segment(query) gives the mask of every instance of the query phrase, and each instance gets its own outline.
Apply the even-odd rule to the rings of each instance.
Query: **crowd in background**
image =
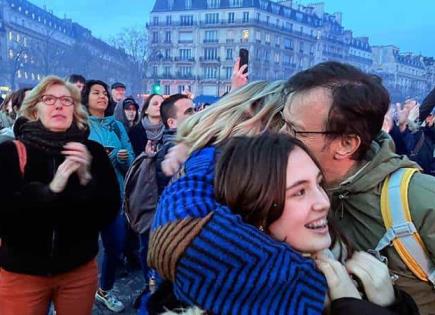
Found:
[[[237,60],[234,67],[231,91],[214,104],[195,107],[191,93],[168,95],[150,94],[141,105],[133,96],[126,96],[127,87],[121,81],[111,84],[77,74],[64,79],[48,76],[35,87],[19,89],[8,94],[0,107],[0,202],[0,315],[47,314],[51,304],[58,315],[90,314],[95,300],[114,312],[122,312],[125,306],[113,291],[119,269],[124,263],[140,267],[144,277],[144,290],[138,300],[138,314],[160,314],[190,310],[194,314],[435,314],[435,89],[422,101],[411,99],[393,105],[379,78],[364,73],[348,65],[332,62],[320,64],[294,75],[288,81],[248,82],[248,75]],[[388,246],[399,233],[379,248],[388,228],[382,219],[381,194],[391,177],[400,169],[413,169],[406,191],[402,190],[399,199],[406,195],[407,207],[412,216],[411,229],[407,237],[416,235],[427,257],[421,258],[426,264],[421,277],[404,262],[396,246]],[[101,262],[95,261],[100,244],[102,252]]]

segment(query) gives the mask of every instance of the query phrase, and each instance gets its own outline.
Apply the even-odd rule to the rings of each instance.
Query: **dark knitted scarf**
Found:
[[[89,130],[80,130],[74,122],[66,132],[53,132],[45,128],[39,120],[35,121],[29,121],[27,118],[21,117],[16,120],[14,127],[15,138],[29,146],[34,147],[54,155],[61,155],[64,145],[70,142],[79,142],[83,143],[87,138],[89,134]]]

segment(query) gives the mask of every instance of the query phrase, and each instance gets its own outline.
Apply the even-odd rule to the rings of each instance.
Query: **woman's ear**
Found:
[[[349,134],[351,135],[344,135],[337,139],[334,158],[339,160],[346,159],[350,159],[358,149],[361,145],[361,141],[360,137],[354,134]]]

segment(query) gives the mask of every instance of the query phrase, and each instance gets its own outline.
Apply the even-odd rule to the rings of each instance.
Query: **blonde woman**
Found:
[[[251,83],[229,94],[211,107],[189,118],[180,129],[179,138],[185,145],[187,154],[194,152],[184,166],[185,175],[168,188],[161,197],[153,225],[148,260],[150,266],[156,269],[163,278],[173,283],[175,296],[184,303],[194,305],[217,314],[321,314],[326,293],[326,282],[324,276],[315,267],[313,262],[302,257],[299,253],[259,231],[255,231],[227,208],[218,203],[214,196],[214,173],[215,163],[219,156],[215,146],[226,141],[231,137],[244,135],[253,136],[268,130],[280,130],[283,125],[281,117],[285,97],[284,82],[280,81],[269,83],[262,81]],[[258,171],[261,172],[262,166],[258,164]]]
[[[98,251],[98,235],[100,230],[115,218],[120,206],[119,189],[112,166],[102,146],[87,139],[89,133],[86,113],[82,107],[78,90],[58,77],[49,76],[35,87],[26,98],[20,110],[20,118],[15,122],[14,130],[18,142],[11,141],[0,144],[0,171],[3,179],[0,184],[0,198],[2,202],[0,209],[0,237],[2,241],[0,249],[0,315],[28,314],[46,314],[51,301],[59,315],[91,315],[97,284],[97,268],[95,258]]]

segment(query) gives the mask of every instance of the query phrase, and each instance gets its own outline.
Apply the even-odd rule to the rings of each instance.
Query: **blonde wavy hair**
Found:
[[[218,144],[230,137],[239,136],[253,136],[261,133],[267,130],[272,131],[277,131],[283,127],[283,121],[280,113],[283,109],[285,104],[285,81],[275,81],[271,82],[263,81],[255,81],[225,96],[212,106],[190,117],[184,121],[178,129],[177,136],[177,141],[185,144],[190,147],[190,153],[211,144]]]
[[[69,92],[74,101],[74,110],[73,117],[74,115],[73,123],[75,123],[79,129],[84,130],[88,128],[88,115],[81,103],[81,96],[79,90],[73,85],[56,76],[47,76],[37,85],[30,91],[29,95],[25,98],[21,107],[19,111],[19,115],[25,117],[31,121],[36,121],[37,104],[39,103],[46,90],[55,85],[60,85],[65,87]]]

